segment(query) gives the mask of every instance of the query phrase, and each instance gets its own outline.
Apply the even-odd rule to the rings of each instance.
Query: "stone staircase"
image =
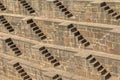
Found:
[[[120,67],[119,69],[120,63],[120,34],[119,21],[114,21],[109,15],[105,15],[104,13],[105,12],[100,9],[99,3],[102,1],[85,0],[75,1],[72,0],[68,1],[61,0],[62,3],[75,15],[75,19],[69,19],[62,15],[57,16],[58,13],[61,14],[59,10],[55,7],[52,1],[38,0],[31,1],[29,0],[25,0],[30,3],[34,9],[38,12],[38,7],[39,9],[40,2],[43,3],[40,13],[44,10],[47,15],[49,11],[54,14],[52,18],[52,16],[43,17],[43,15],[29,14],[24,10],[18,2],[13,0],[9,2],[9,0],[2,0],[2,1],[6,8],[6,11],[0,11],[0,15],[2,15],[10,22],[13,27],[15,31],[10,33],[0,22],[0,79],[3,80],[22,80],[22,78],[13,67],[13,63],[19,62],[30,76],[33,80],[54,80],[53,77],[54,75],[59,74],[62,79],[63,80],[106,80],[104,75],[100,75],[104,73],[97,71],[97,69],[86,59],[89,55],[93,55],[100,63],[109,73],[110,71],[111,76],[108,80],[120,80]],[[87,47],[83,47],[77,39],[67,28],[68,24],[73,24],[77,29],[80,33],[82,35],[90,42],[90,46]],[[32,18],[41,30],[45,33],[48,38],[45,40],[40,40],[40,38],[36,36],[32,30],[30,28],[26,21],[31,18]],[[60,66],[56,67],[53,66],[42,54],[38,49],[43,46],[45,46],[50,53],[60,62]],[[19,56],[15,56],[14,53],[5,42],[6,38],[11,38],[20,50],[23,54]],[[89,18],[93,21],[86,20],[90,17],[89,16],[84,16],[80,15],[80,12],[75,9],[75,5],[76,3],[76,8],[81,8],[77,6],[81,5],[84,9],[85,4],[90,4],[87,9],[87,6],[85,7],[85,11],[89,9],[93,10],[92,11],[92,12],[87,12],[82,13],[85,15],[89,14],[88,15],[92,14],[93,17]],[[105,0],[112,8],[116,3],[116,10],[120,11],[117,9],[119,6],[119,2],[109,1]],[[12,7],[7,7],[10,6],[16,3],[17,6],[16,9],[19,13],[14,12],[14,8],[12,11]],[[83,17],[82,19],[76,16],[79,15]],[[100,17],[94,17],[95,14]],[[100,15],[104,14],[104,17],[100,16]],[[39,1],[39,4],[36,3]],[[114,5],[110,4],[114,3]],[[102,20],[104,21],[100,21],[100,19]],[[50,9],[53,8],[52,10]]]

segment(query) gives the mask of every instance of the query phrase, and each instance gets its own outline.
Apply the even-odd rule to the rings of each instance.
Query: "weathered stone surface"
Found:
[[[65,17],[63,13],[61,13],[59,9],[51,2],[53,1],[43,0],[25,0],[36,10],[36,14],[29,14],[21,4],[16,0],[1,0],[1,1],[5,6],[8,9],[4,12],[0,11],[0,15],[4,15],[5,17],[11,24],[15,30],[15,32],[11,33],[10,34],[0,22],[0,79],[3,80],[20,80],[22,79],[18,73],[13,69],[12,64],[16,62],[20,62],[29,75],[31,76],[33,80],[52,80],[52,77],[56,74],[60,74],[63,79],[64,80],[104,80],[105,77],[100,74],[87,60],[86,62],[86,57],[91,54],[94,55],[97,60],[110,72],[112,76],[110,80],[119,80],[120,78],[120,67],[119,69],[120,63],[120,32],[119,19],[118,21],[113,18],[109,15],[106,14],[103,9],[101,9],[99,5],[101,1],[99,0],[61,0],[61,1],[68,9],[68,10],[74,14],[74,18],[69,19]],[[71,24],[72,22],[74,25],[80,33],[82,35],[89,41],[91,45],[87,48],[84,48],[81,44],[67,28],[67,24]],[[61,65],[58,67],[54,67],[39,51],[40,46],[45,46],[52,55],[59,61]],[[26,22],[28,18],[32,18],[34,21],[47,37],[47,39],[42,41],[34,32]],[[16,44],[20,49],[23,54],[21,56],[17,57],[16,57],[11,49],[5,44],[4,40],[9,37],[11,37]],[[114,10],[119,12],[120,2],[119,0],[114,1],[112,0],[106,0],[108,5],[110,5]]]

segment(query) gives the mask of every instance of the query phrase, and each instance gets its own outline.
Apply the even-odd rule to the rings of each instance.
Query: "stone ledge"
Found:
[[[48,44],[37,41],[28,39],[14,35],[7,34],[5,33],[1,33],[5,36],[3,37],[8,37],[6,36],[13,38],[13,39],[17,39],[18,41],[18,39],[22,41],[25,41],[31,43],[35,45],[34,47],[36,47],[36,48],[41,46],[42,45],[48,47],[59,48],[60,49],[72,51],[77,53],[77,51],[79,55],[82,55],[82,53],[84,57],[89,54],[92,54],[97,56],[106,57],[112,58],[115,59],[120,60],[120,56],[112,54],[109,54],[104,52],[92,51],[94,50],[80,49],[76,48],[66,47],[58,45]],[[94,54],[94,53],[95,53],[96,54]]]
[[[89,26],[90,27],[103,28],[110,29],[117,28],[120,26],[114,25],[102,24],[98,23],[84,22],[71,21],[67,20],[59,19],[55,19],[45,18],[32,16],[28,16],[16,14],[0,13],[2,15],[7,16],[11,16],[24,18],[28,17],[39,20],[46,21],[54,22],[59,23],[66,22],[75,24],[80,25]]]

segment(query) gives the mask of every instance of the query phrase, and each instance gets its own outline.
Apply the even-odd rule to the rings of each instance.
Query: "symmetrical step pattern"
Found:
[[[58,0],[53,1],[54,4],[63,12],[64,12],[65,15],[69,18],[73,16],[73,15],[69,10],[68,12],[67,8],[64,8],[66,7],[62,4],[63,3]]]
[[[61,64],[50,54],[52,53],[49,53],[47,49],[43,46],[44,47],[40,47],[39,50],[42,54],[43,55],[48,59],[48,61],[52,62],[51,63],[52,65],[53,63],[54,67],[59,66]]]
[[[41,40],[43,40],[47,38],[45,34],[40,30],[36,23],[33,23],[35,22],[31,19],[29,19],[28,21],[27,19],[27,24],[29,24],[31,29],[35,32],[36,35],[37,33],[38,37],[40,37]]]
[[[100,63],[100,61],[99,63],[93,55],[89,55],[86,59],[88,62],[89,60],[89,63],[93,65],[95,69],[96,67],[97,71],[101,73],[101,75],[105,77],[105,80],[109,79],[111,76],[111,75]]]
[[[15,55],[18,56],[22,55],[21,50],[20,52],[19,48],[17,48],[16,44],[13,42],[11,38],[7,38],[5,41],[5,42],[12,50],[13,52],[14,50]]]
[[[27,11],[29,11],[30,14],[35,13],[35,10],[25,1],[27,0],[18,0]]]
[[[103,10],[107,12],[107,14],[112,16],[113,17],[117,20],[119,20],[120,19],[120,15],[118,14],[116,13],[118,12],[116,12],[108,6],[106,2],[102,2],[100,5],[101,8],[103,8]]]
[[[52,79],[55,80],[62,80],[61,76],[58,74],[55,75],[55,77],[54,75]]]
[[[13,64],[13,66],[18,72],[23,79],[24,80],[32,80],[32,77],[31,79],[29,75],[28,75],[18,61],[17,63]]]
[[[102,76],[105,76],[105,79],[109,79],[111,76],[111,75],[97,60],[96,62],[96,58],[94,56],[90,55],[85,59],[89,61],[89,63],[93,65],[94,67],[95,68],[96,68],[98,72],[100,72]],[[71,30],[71,31],[78,40],[79,41],[86,47],[90,45],[90,43],[85,39],[84,38],[77,29],[77,28],[74,27],[73,24],[69,24],[71,25],[68,25],[68,29]],[[44,46],[40,48],[39,47],[40,52],[50,61],[51,61],[52,64],[54,64],[54,67],[61,65],[60,64],[48,51]],[[35,33],[36,34],[40,37],[41,37],[41,40],[45,39],[46,37],[39,28],[33,21],[32,19],[31,19],[27,21],[27,24],[30,24],[30,26]],[[24,80],[28,79],[26,80],[33,80],[30,77],[25,71],[20,64],[21,63],[15,63],[13,66],[23,78]],[[73,14],[69,12],[59,0],[56,0],[52,2],[69,18],[73,16]],[[116,12],[115,13],[113,9],[109,9],[111,8],[105,4],[107,3],[104,2],[102,4],[101,2],[101,7],[105,9],[104,10],[108,12],[108,14],[113,15],[111,16],[115,17],[118,21],[120,17],[120,14],[119,16]],[[6,39],[5,41],[12,50],[16,52],[14,53],[18,56],[22,54],[21,52],[16,46],[13,42],[11,38]],[[18,0],[25,8],[26,9],[30,12],[28,13],[35,13],[35,9],[34,11],[33,8],[24,0]],[[6,26],[10,33],[11,32],[15,30],[10,28],[12,28],[10,24],[8,22],[4,17],[5,16],[0,16],[0,19],[2,23],[3,24]],[[59,76],[61,75],[56,74],[53,78],[53,80],[61,80],[63,79]],[[5,6],[4,8],[2,4],[0,4],[0,8],[2,10],[6,10],[6,9]],[[2,5],[2,8],[1,6]]]
[[[1,11],[5,11],[6,9],[4,5],[0,2],[0,7]]]
[[[2,23],[9,32],[13,32],[14,30],[10,23],[7,21],[3,15],[1,15],[0,18],[1,23]]]
[[[76,26],[75,28],[73,24],[69,24],[67,27],[71,32],[72,33],[73,33],[76,38],[77,36],[78,41],[82,43],[80,44],[82,44],[86,47],[90,45],[90,41],[89,43],[80,33],[77,29]]]

